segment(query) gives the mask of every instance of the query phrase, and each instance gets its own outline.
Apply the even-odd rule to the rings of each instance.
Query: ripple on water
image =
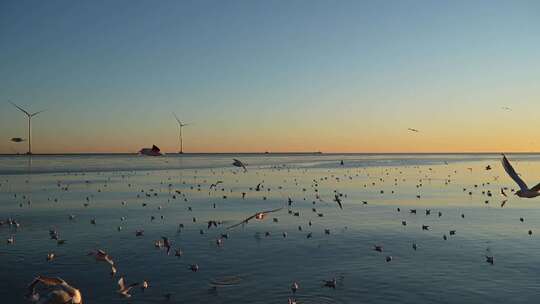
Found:
[[[239,285],[242,281],[243,280],[241,276],[237,275],[231,275],[233,276],[228,276],[212,279],[210,282],[210,286],[218,288],[222,287],[226,287]]]
[[[327,295],[315,294],[311,294],[313,295],[307,295],[297,296],[296,299],[297,303],[302,304],[335,304],[346,303],[343,301]]]

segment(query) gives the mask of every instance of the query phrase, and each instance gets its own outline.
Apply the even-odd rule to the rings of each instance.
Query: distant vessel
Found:
[[[138,152],[142,155],[151,156],[160,156],[164,155],[160,152],[160,150],[157,146],[153,145],[152,148],[143,148]]]

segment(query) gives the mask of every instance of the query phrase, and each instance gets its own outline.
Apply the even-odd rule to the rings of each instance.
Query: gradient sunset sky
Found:
[[[12,137],[26,137],[26,118],[7,102],[12,101],[32,111],[48,109],[33,120],[33,153],[98,152],[136,152],[142,147],[156,144],[166,152],[178,151],[178,131],[173,111],[191,125],[185,128],[185,152],[204,152],[318,151],[327,152],[423,152],[540,151],[540,1],[193,1],[4,1],[0,1],[0,153],[26,152],[26,145],[9,142]],[[419,129],[419,134],[407,131],[408,127]]]

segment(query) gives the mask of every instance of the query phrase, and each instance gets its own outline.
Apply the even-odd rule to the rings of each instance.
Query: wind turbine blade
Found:
[[[47,110],[43,110],[30,114],[31,117],[35,116],[41,113],[46,111]]]
[[[173,111],[172,113],[174,116],[177,122],[181,125],[181,122],[178,117]]]
[[[30,116],[32,115],[25,110],[14,103],[10,101],[9,101],[10,103],[24,113],[29,116]]]

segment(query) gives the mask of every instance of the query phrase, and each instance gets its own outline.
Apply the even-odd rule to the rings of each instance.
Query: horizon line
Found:
[[[162,156],[181,156],[186,155],[186,156],[209,155],[241,155],[448,155],[471,154],[540,154],[540,151],[521,152],[509,151],[505,152],[493,151],[470,152],[466,151],[456,152],[323,152],[319,151],[315,152],[305,152],[292,151],[288,152],[191,152],[177,153],[179,152],[166,153]],[[0,153],[0,156],[63,156],[86,155],[139,155],[139,153],[131,152],[68,152],[66,153],[32,153],[31,155],[24,153]]]

